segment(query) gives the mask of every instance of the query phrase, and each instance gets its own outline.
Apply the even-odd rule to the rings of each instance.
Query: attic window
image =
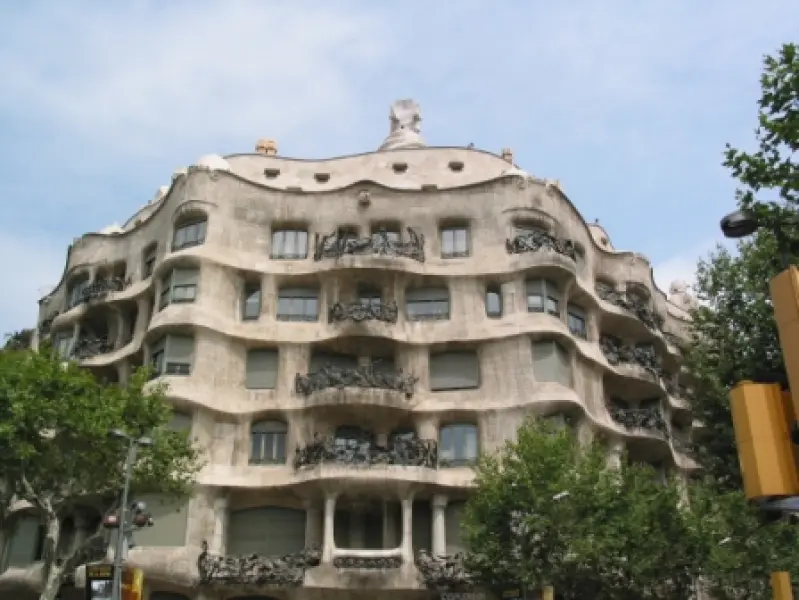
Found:
[[[463,162],[459,161],[451,161],[448,165],[451,171],[456,172],[460,172],[463,170],[464,164]]]
[[[265,168],[264,170],[264,174],[267,179],[273,179],[279,176],[280,172],[280,169],[272,168]]]
[[[434,191],[438,189],[438,186],[435,184],[422,184],[421,189],[423,191]]]
[[[328,173],[315,173],[314,175],[314,179],[315,179],[317,183],[324,183],[328,182],[330,178],[330,174]]]
[[[406,172],[408,167],[407,163],[395,163],[391,166],[394,172],[399,174],[404,173]]]

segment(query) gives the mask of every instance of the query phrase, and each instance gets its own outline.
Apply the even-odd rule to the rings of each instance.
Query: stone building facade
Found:
[[[443,569],[443,559],[418,559],[421,550],[435,557],[454,556],[463,549],[458,520],[473,481],[472,462],[504,443],[528,415],[558,419],[584,440],[602,430],[612,461],[626,448],[631,459],[683,474],[695,466],[685,452],[693,429],[678,346],[692,301],[684,284],[674,284],[668,297],[653,284],[651,264],[640,254],[616,251],[601,225],[587,224],[556,181],[533,177],[516,166],[508,149],[499,154],[463,147],[427,147],[421,137],[418,105],[407,100],[392,107],[390,133],[378,151],[320,161],[280,157],[275,142],[261,140],[254,153],[204,157],[173,175],[172,182],[124,224],[78,237],[69,249],[62,281],[41,301],[38,336],[49,336],[58,350],[109,381],[124,383],[134,368],[148,363],[168,385],[177,427],[188,429],[207,459],[193,496],[181,504],[147,497],[157,525],[138,534],[129,562],[144,569],[148,600],[365,597],[380,594],[424,597]],[[4,544],[0,592],[37,587],[37,520],[21,509]],[[89,506],[64,521],[66,543],[77,543],[99,520]]]

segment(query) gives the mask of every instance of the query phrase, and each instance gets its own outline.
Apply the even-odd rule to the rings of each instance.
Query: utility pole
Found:
[[[799,473],[797,469],[796,436],[799,407],[799,268],[790,264],[782,231],[775,231],[782,263],[783,270],[769,282],[770,294],[790,390],[786,392],[776,383],[739,382],[730,392],[731,409],[745,493],[748,499],[757,503],[765,510],[785,510],[786,503],[799,506]],[[726,237],[735,239],[752,235],[760,226],[754,215],[737,210],[721,220],[721,229]],[[789,572],[773,572],[770,577],[775,600],[794,600]]]

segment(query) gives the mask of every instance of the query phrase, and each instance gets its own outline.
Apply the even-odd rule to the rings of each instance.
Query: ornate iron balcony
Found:
[[[374,304],[370,303],[355,302],[347,304],[337,303],[330,308],[329,317],[330,322],[343,322],[349,320],[358,323],[369,320],[382,321],[388,323],[396,323],[398,316],[398,308],[396,302]]]
[[[420,550],[417,555],[415,562],[422,582],[430,589],[438,590],[459,589],[472,589],[476,583],[473,576],[469,573],[466,564],[466,555],[462,553],[444,556],[433,556],[425,550]]]
[[[81,293],[81,302],[87,302],[104,299],[109,293],[120,292],[127,288],[131,282],[131,277],[125,279],[121,277],[111,277],[103,279],[97,280],[84,287]]]
[[[39,332],[41,336],[45,336],[49,335],[51,331],[52,325],[55,319],[60,313],[59,311],[55,311],[43,319],[40,323],[38,327]]]
[[[314,260],[319,261],[326,258],[339,258],[345,255],[375,255],[411,258],[420,262],[425,262],[424,244],[425,240],[424,235],[411,228],[407,227],[408,241],[402,241],[391,239],[387,231],[383,229],[369,237],[357,238],[338,232],[334,232],[328,235],[315,234]]]
[[[332,464],[362,466],[375,465],[391,465],[436,468],[438,455],[438,445],[436,440],[425,440],[414,437],[399,437],[393,440],[385,447],[376,445],[370,440],[352,440],[351,444],[336,443],[332,438],[317,438],[303,447],[297,447],[294,460],[294,468],[313,467],[323,464]]]
[[[636,408],[629,408],[625,406],[618,399],[611,399],[607,406],[607,410],[614,421],[626,429],[643,429],[658,433],[667,438],[671,436],[664,416],[660,407]]]
[[[688,390],[685,386],[679,384],[675,377],[670,377],[665,380],[665,386],[667,390],[668,394],[676,398],[687,399],[689,395]]]
[[[341,368],[334,366],[324,366],[318,371],[304,375],[298,373],[295,378],[295,392],[304,396],[308,396],[318,391],[331,388],[341,389],[349,387],[379,389],[402,392],[409,398],[413,396],[415,384],[418,380],[415,376],[404,374],[400,368],[396,373],[388,373],[377,371],[370,367]]]
[[[114,349],[112,344],[107,336],[85,336],[79,338],[74,345],[72,352],[72,357],[78,360],[83,360],[87,359],[110,352]]]
[[[595,285],[595,290],[597,294],[601,299],[622,309],[630,313],[637,318],[647,327],[653,331],[662,331],[664,323],[664,318],[649,307],[641,300],[635,296],[631,296],[618,292],[608,285],[598,281]]]
[[[516,235],[514,238],[506,240],[506,249],[509,254],[520,254],[530,252],[537,252],[541,250],[546,250],[553,251],[569,258],[573,261],[577,262],[577,252],[575,243],[571,240],[558,238],[548,233],[541,231],[532,231],[532,232]]]
[[[384,557],[341,556],[339,556],[333,559],[333,567],[343,569],[367,569],[372,570],[397,569],[402,566],[402,558],[398,556]]]
[[[661,360],[653,348],[637,346],[626,345],[617,337],[607,334],[602,334],[599,341],[600,349],[609,363],[614,366],[626,363],[642,367],[657,379],[665,382],[670,378],[661,365]]]
[[[197,563],[201,584],[242,585],[267,585],[287,587],[302,585],[306,569],[318,566],[321,561],[321,551],[317,548],[310,548],[297,553],[284,556],[267,557],[255,555],[232,557],[213,555],[208,552],[208,543],[204,541]]]

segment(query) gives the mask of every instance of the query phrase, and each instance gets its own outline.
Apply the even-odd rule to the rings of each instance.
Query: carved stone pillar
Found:
[[[431,501],[432,511],[432,552],[433,556],[442,556],[446,554],[446,508],[448,501],[447,497],[441,494],[433,496]]]
[[[416,422],[416,426],[417,434],[420,439],[427,439],[438,440],[438,421],[433,415],[421,415]]]
[[[214,520],[213,533],[209,545],[209,551],[213,554],[225,555],[226,532],[228,521],[229,498],[227,493],[223,492],[220,496],[214,499],[213,504],[213,510]]]
[[[144,333],[149,325],[154,308],[154,302],[149,296],[142,296],[137,301],[137,315],[136,322],[129,324],[133,333],[133,338],[136,339],[139,335]],[[159,280],[156,286],[161,285]],[[156,295],[155,298],[160,297]]]
[[[305,504],[306,517],[305,542],[305,547],[321,546],[323,542],[322,520],[323,522],[322,510],[316,502],[308,500]]]
[[[322,560],[325,564],[332,562],[333,554],[335,548],[334,531],[336,502],[337,500],[337,494],[330,492],[325,494],[324,515],[324,534]]]
[[[126,337],[128,327],[133,327],[133,324],[127,324],[125,316],[121,310],[117,309],[114,312],[114,329],[113,333],[114,337],[113,345],[113,349],[116,350],[120,349],[123,345],[123,341]]]
[[[413,493],[409,493],[406,497],[403,498],[401,503],[402,517],[402,540],[401,549],[404,564],[413,564],[414,559],[413,555],[412,528]]]

